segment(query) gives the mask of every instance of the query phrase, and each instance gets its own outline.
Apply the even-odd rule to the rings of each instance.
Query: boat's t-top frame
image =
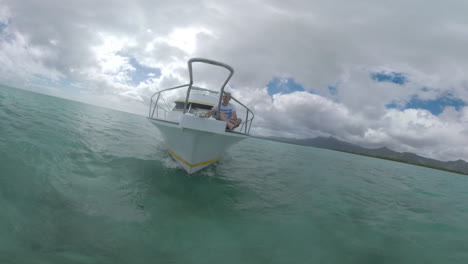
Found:
[[[189,111],[190,111],[189,106],[190,102],[189,100],[191,91],[196,90],[215,94],[219,94],[218,105],[221,105],[223,93],[226,86],[230,79],[234,73],[234,69],[230,66],[226,64],[212,60],[201,58],[193,58],[188,61],[188,68],[189,72],[190,82],[187,84],[165,89],[157,92],[151,96],[149,114],[149,118],[154,119],[159,119],[158,109],[163,109],[167,114],[168,110],[158,105],[161,94],[168,91],[188,87],[183,109],[183,115]],[[193,77],[192,64],[196,62],[205,63],[224,68],[229,71],[229,75],[221,87],[220,91],[215,91],[194,86],[193,85]],[[249,134],[252,122],[254,117],[254,113],[250,109],[235,98],[231,94],[231,99],[233,100],[241,106],[246,110],[246,114],[245,118],[240,127],[240,133],[245,134]],[[156,99],[153,104],[153,98],[157,95]],[[154,118],[155,110],[156,112],[156,118]],[[217,119],[219,119],[219,115],[217,115]]]

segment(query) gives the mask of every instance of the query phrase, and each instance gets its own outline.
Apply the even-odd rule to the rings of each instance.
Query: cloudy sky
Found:
[[[272,0],[228,1],[136,0],[132,1],[108,0],[0,0],[0,83],[25,89],[146,115],[149,97],[159,89],[187,83],[186,61],[193,57],[203,57],[224,62],[234,67],[236,71],[229,88],[234,95],[254,110],[256,117],[252,130],[254,135],[301,137],[330,136],[369,147],[385,146],[398,151],[407,151],[442,160],[468,159],[468,1],[464,0],[404,0],[381,1],[369,0],[294,0],[286,1]],[[202,77],[212,78],[202,70]]]

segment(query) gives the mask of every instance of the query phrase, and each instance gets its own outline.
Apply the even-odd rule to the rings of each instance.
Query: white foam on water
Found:
[[[183,168],[179,166],[179,165],[174,159],[169,156],[161,158],[161,161],[164,167],[167,168],[171,169],[178,168],[183,169]]]

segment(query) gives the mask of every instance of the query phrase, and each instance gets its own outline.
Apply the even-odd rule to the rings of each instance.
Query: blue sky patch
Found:
[[[329,93],[334,96],[338,94],[337,86],[328,86]]]
[[[13,42],[15,40],[16,36],[7,30],[6,30],[8,26],[8,23],[4,24],[5,23],[0,23],[0,41],[11,42]]]
[[[7,26],[6,24],[0,23],[0,35],[2,33]]]
[[[269,95],[271,96],[278,93],[287,94],[288,94],[299,91],[305,91],[305,89],[299,84],[295,82],[293,78],[278,78],[276,77],[267,84],[267,90]]]
[[[156,78],[160,76],[162,71],[158,68],[154,68],[141,65],[135,58],[131,58],[129,62],[136,70],[134,71],[129,71],[128,75],[131,79],[131,84],[133,85],[137,85],[141,82],[143,82],[149,79],[150,78]]]
[[[408,80],[406,76],[402,73],[392,72],[388,73],[384,72],[378,72],[376,73],[371,73],[371,79],[378,82],[389,82],[394,83],[400,85],[402,85],[408,82]]]
[[[430,111],[434,115],[439,115],[443,111],[445,107],[451,106],[458,110],[467,105],[463,100],[456,98],[451,94],[448,94],[444,96],[434,100],[424,100],[420,99],[417,95],[412,96],[409,102],[404,106],[402,110],[407,109],[424,109]],[[399,108],[396,103],[392,103],[387,105],[386,104],[387,108]]]
[[[422,87],[421,90],[425,92],[427,92],[431,90],[427,87]]]

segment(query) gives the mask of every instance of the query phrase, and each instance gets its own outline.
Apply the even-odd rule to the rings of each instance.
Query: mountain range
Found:
[[[462,174],[468,175],[468,163],[461,159],[454,161],[443,161],[427,158],[408,152],[397,152],[385,147],[374,149],[365,148],[357,145],[342,141],[332,137],[320,137],[305,139],[298,139],[279,137],[256,137],[263,139],[277,141],[292,144],[313,147],[332,150],[367,156],[401,162],[452,172]]]

